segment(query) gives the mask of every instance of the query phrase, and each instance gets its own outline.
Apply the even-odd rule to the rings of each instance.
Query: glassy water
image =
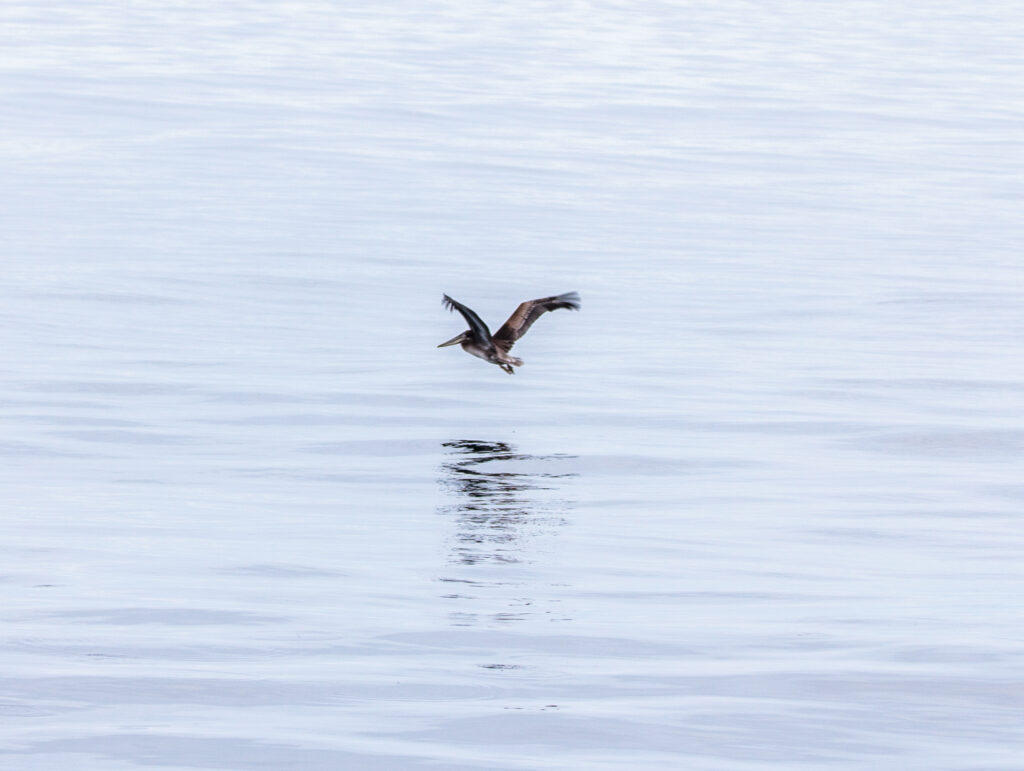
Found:
[[[1024,422],[1021,20],[1011,4],[895,3],[413,3],[373,6],[328,2],[75,4],[58,1],[4,4],[2,163],[2,492],[0,767],[15,769],[757,769],[1020,769],[1024,626],[1017,596],[1024,578]],[[524,299],[573,290],[581,292],[583,310],[546,314],[514,350],[527,363],[513,376],[441,343],[465,327],[439,303],[446,291],[496,326]]]

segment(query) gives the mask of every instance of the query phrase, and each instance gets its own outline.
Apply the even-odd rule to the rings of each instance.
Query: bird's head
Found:
[[[438,345],[437,348],[460,344],[469,339],[470,334],[469,330],[467,330],[449,340]]]

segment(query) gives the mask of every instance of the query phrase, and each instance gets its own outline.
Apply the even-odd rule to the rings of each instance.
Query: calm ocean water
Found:
[[[0,322],[1,517],[0,768],[20,771],[154,769],[725,769],[1024,769],[1024,358],[1024,139],[1024,18],[1013,4],[658,2],[494,3],[178,2],[4,4]],[[440,305],[445,291],[498,325],[521,300],[578,289],[583,310],[545,315],[515,349],[526,363],[514,377],[441,343],[465,327]]]

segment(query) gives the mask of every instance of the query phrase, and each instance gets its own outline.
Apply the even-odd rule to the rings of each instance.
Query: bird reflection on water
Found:
[[[556,480],[576,476],[571,473],[559,473],[549,468],[550,464],[573,458],[566,455],[537,456],[519,453],[508,443],[471,440],[444,442],[449,458],[442,466],[442,484],[458,497],[458,502],[443,509],[444,513],[454,513],[457,518],[456,544],[453,548],[453,561],[467,565],[485,562],[510,563],[524,560],[529,536],[551,531],[552,526],[565,524],[561,512],[566,508],[566,501],[553,499],[549,491],[556,489]]]
[[[521,622],[530,618],[548,621],[569,621],[559,600],[552,597],[552,574],[561,575],[544,556],[552,554],[543,541],[566,524],[564,514],[571,504],[561,496],[562,481],[577,475],[559,470],[575,459],[568,455],[537,456],[521,453],[508,443],[473,440],[460,440],[443,443],[448,459],[442,464],[440,482],[457,500],[439,511],[453,518],[455,531],[449,559],[449,572],[438,580],[458,590],[442,595],[459,603],[458,610],[451,613],[451,620],[457,627]]]

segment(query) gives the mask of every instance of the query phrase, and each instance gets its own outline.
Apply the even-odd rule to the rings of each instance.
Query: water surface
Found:
[[[1019,769],[1024,624],[1021,614],[1024,419],[1021,92],[1020,17],[1009,4],[799,3],[402,3],[376,8],[326,2],[73,4],[56,1],[4,5],[3,264],[2,350],[3,605],[0,766],[15,769],[682,769]],[[584,308],[543,317],[515,350],[527,363],[514,377],[440,343],[464,328],[439,302],[446,291],[498,325],[521,299],[579,290]]]

